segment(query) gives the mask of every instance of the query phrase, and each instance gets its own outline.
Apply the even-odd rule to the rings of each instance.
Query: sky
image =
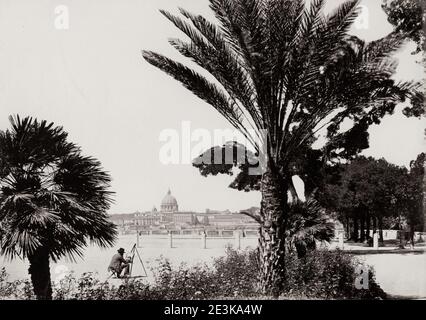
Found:
[[[259,192],[245,193],[226,188],[232,180],[230,176],[203,177],[189,164],[165,165],[158,158],[164,142],[160,141],[160,134],[166,129],[175,129],[181,137],[182,122],[189,123],[193,130],[200,128],[210,130],[231,128],[229,124],[211,107],[191,94],[178,83],[144,61],[141,56],[141,50],[154,50],[183,61],[167,42],[168,38],[181,35],[157,10],[161,8],[174,11],[179,7],[211,17],[207,0],[64,0],[60,1],[2,0],[0,6],[0,129],[9,128],[8,116],[12,114],[27,115],[50,121],[62,126],[69,134],[69,139],[81,146],[84,154],[97,157],[113,178],[112,189],[116,194],[110,213],[126,213],[149,210],[154,206],[159,206],[162,198],[170,187],[182,210],[228,209],[237,210],[259,205],[260,196]],[[370,127],[370,148],[363,153],[377,158],[383,157],[394,164],[406,165],[425,149],[424,120],[408,119],[397,113],[384,119],[381,125]],[[363,15],[351,32],[368,41],[380,38],[392,31],[378,0],[364,0],[361,4],[367,8],[368,15]],[[415,61],[417,57],[410,54],[415,45],[409,44],[397,54],[400,62],[395,78],[406,80],[423,79],[423,71]],[[338,0],[329,0],[326,11],[335,6]],[[68,26],[64,16],[68,13]]]

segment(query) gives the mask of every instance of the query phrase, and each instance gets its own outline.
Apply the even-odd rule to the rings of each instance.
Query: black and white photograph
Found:
[[[426,137],[425,78],[426,55],[425,32],[426,2],[422,0],[0,0],[0,300],[5,301],[150,301],[157,302],[152,319],[199,319],[207,315],[267,319],[267,302],[320,301],[426,300]]]

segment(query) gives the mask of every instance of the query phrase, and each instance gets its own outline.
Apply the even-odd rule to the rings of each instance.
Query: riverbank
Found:
[[[426,255],[423,247],[415,248],[415,252],[408,249],[398,250],[393,247],[381,247],[376,251],[370,247],[356,246],[348,244],[345,249],[348,253],[356,255],[359,260],[375,268],[377,281],[385,292],[395,297],[414,298],[426,299]],[[152,279],[152,269],[157,268],[157,260],[162,256],[170,260],[172,264],[177,265],[181,263],[185,263],[190,266],[199,263],[211,264],[212,260],[223,255],[227,246],[236,246],[235,239],[209,238],[206,242],[206,250],[199,239],[174,239],[172,249],[167,237],[147,236],[149,237],[141,237],[139,251],[143,262],[148,274],[147,280]],[[93,246],[88,247],[84,253],[84,259],[79,259],[75,262],[64,259],[56,263],[51,263],[51,274],[54,281],[60,279],[72,271],[78,277],[88,271],[97,273],[100,280],[106,280],[109,276],[106,269],[112,256],[116,251],[118,247],[122,247],[129,251],[135,242],[135,235],[126,235],[119,238],[115,248],[103,249]],[[10,276],[10,280],[28,279],[28,263],[19,259],[12,262],[0,259],[0,266],[4,266]],[[241,238],[241,249],[257,247],[257,238],[247,238]],[[139,264],[134,264],[133,275],[143,274],[143,267]]]

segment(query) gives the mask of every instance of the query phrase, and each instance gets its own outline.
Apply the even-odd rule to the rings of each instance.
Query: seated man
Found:
[[[109,271],[115,273],[118,278],[125,277],[129,275],[129,271],[130,263],[132,263],[131,259],[126,259],[123,257],[125,250],[121,247],[118,251],[118,253],[113,256],[109,265],[108,270]],[[121,275],[123,271],[124,269],[124,271],[123,275]]]

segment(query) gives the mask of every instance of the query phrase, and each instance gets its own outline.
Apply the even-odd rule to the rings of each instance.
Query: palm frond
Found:
[[[180,82],[189,90],[201,99],[205,101],[212,106],[237,129],[239,129],[255,147],[257,144],[252,136],[244,126],[243,123],[243,115],[238,107],[233,104],[231,99],[215,84],[209,81],[203,76],[182,64],[154,52],[144,51],[143,56],[148,62],[165,72]]]
[[[290,247],[290,249],[298,249],[299,255],[310,248],[315,248],[317,241],[321,242],[324,241],[329,242],[334,236],[335,226],[334,222],[331,218],[314,198],[310,198],[305,202],[296,202],[291,205],[290,208],[289,220],[287,222],[287,226],[286,237]]]
[[[255,87],[250,71],[245,62],[238,54],[233,53],[224,36],[218,28],[213,24],[200,15],[195,15],[181,8],[180,10],[183,16],[189,19],[197,30],[202,34],[206,41],[202,41],[198,38],[193,39],[189,45],[175,38],[169,42],[185,56],[192,59],[200,66],[204,68],[218,80],[224,87],[230,96],[242,104],[249,114],[255,126],[254,129],[259,129],[262,125],[260,120]]]
[[[323,14],[324,0],[313,0],[305,7],[303,0],[210,0],[210,7],[219,22],[217,26],[199,15],[180,9],[183,19],[162,11],[165,16],[190,38],[190,43],[175,38],[169,42],[184,56],[192,60],[216,80],[210,83],[201,73],[197,73],[182,64],[152,52],[145,52],[144,56],[148,62],[171,75],[199,97],[214,107],[236,128],[247,134],[248,125],[267,130],[267,156],[283,170],[299,155],[300,146],[308,143],[312,144],[318,131],[349,117],[359,121],[364,117],[377,117],[383,114],[382,110],[391,110],[393,104],[409,98],[416,106],[406,111],[407,114],[420,114],[424,108],[422,95],[414,88],[408,89],[392,80],[396,65],[391,56],[403,43],[402,37],[395,34],[376,42],[368,43],[349,35],[348,31],[359,12],[359,0],[345,1],[329,14]],[[366,110],[371,108],[375,109],[372,113]]]

